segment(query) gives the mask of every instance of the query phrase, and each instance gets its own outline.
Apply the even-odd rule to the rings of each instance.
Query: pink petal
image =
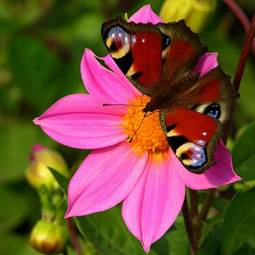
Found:
[[[138,157],[131,149],[130,144],[122,143],[113,147],[93,151],[85,160],[72,178],[68,188],[68,209],[65,217],[85,215],[105,210],[114,206],[123,200],[129,193],[143,172],[147,161],[147,153]]]
[[[215,154],[215,160],[216,164],[208,169],[202,174],[195,174],[188,171],[183,166],[172,152],[170,152],[172,155],[172,167],[174,167],[180,176],[183,180],[186,186],[192,189],[197,190],[201,190],[205,189],[216,188],[220,186],[232,183],[240,180],[240,177],[236,175],[233,169],[231,155],[228,151],[224,145],[222,141],[220,141],[217,146]]]
[[[134,14],[130,17],[128,21],[130,22],[132,21],[136,23],[142,23],[147,24],[145,23],[150,23],[154,24],[161,23],[163,22],[159,16],[151,9],[151,5],[147,4],[141,8]]]
[[[121,78],[123,82],[125,82],[129,92],[131,98],[135,98],[136,96],[141,95],[141,91],[140,93],[130,82],[124,74],[117,65],[113,59],[110,55],[111,54],[109,54],[104,57],[101,58],[110,69]],[[131,95],[132,93],[132,97]]]
[[[214,68],[218,66],[218,62],[217,57],[218,57],[218,53],[205,53],[199,60],[195,68],[193,69],[197,72],[201,74],[199,75],[202,76]]]
[[[83,149],[100,148],[116,144],[124,140],[126,136],[123,132],[121,125],[122,117],[126,111],[126,107],[110,107],[104,106],[93,96],[82,94],[75,94],[73,95],[67,96],[59,100],[53,105],[42,115],[34,120],[34,123],[40,126],[47,135],[58,142],[67,146]]]
[[[101,99],[102,102],[107,103],[120,103],[127,104],[129,100],[134,98],[134,89],[130,83],[124,75],[121,76],[107,69],[100,64],[91,50],[86,49],[83,56],[81,63],[81,75],[84,83],[89,93],[94,96]]]
[[[113,59],[110,54],[107,54],[105,57],[99,58],[102,59],[105,63],[113,72],[117,74],[122,78],[123,78],[127,79],[123,72],[120,69]],[[130,83],[129,87],[131,85]]]
[[[170,162],[170,158],[167,159],[160,162],[153,162],[149,161],[143,175],[139,180],[134,189],[124,201],[123,206],[122,214],[125,222],[130,231],[141,241],[145,251],[149,252],[151,244],[159,239],[171,226],[180,212],[184,200],[185,192],[185,187],[183,182],[174,169],[169,167]]]

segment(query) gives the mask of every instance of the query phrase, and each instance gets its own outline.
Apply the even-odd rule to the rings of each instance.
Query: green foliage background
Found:
[[[101,22],[127,11],[129,15],[146,3],[150,3],[158,14],[163,0],[144,1],[140,0],[125,1],[117,0],[61,0],[0,0],[0,203],[0,253],[8,255],[29,255],[38,254],[27,245],[28,235],[33,225],[40,216],[40,208],[38,196],[33,189],[28,186],[24,177],[24,173],[29,163],[28,158],[32,145],[38,143],[57,149],[64,155],[70,167],[83,158],[86,153],[61,146],[51,140],[32,124],[32,119],[38,116],[51,104],[63,96],[72,93],[84,91],[79,72],[80,61],[84,48],[91,48],[98,56],[106,53],[100,35]],[[255,254],[255,97],[255,55],[250,54],[240,92],[241,96],[236,107],[229,145],[232,149],[235,168],[244,180],[237,185],[221,190],[208,220],[204,226],[199,255]],[[79,224],[82,231],[94,247],[97,254],[143,254],[140,245],[127,231],[120,217],[119,207],[102,214],[102,213],[80,220]],[[211,51],[218,51],[220,63],[225,71],[233,77],[240,53],[244,36],[244,30],[224,5],[222,1],[218,1],[218,7],[201,36]],[[150,254],[170,255],[181,255],[188,254],[188,245],[181,216],[167,235],[154,245]],[[238,0],[240,4],[250,18],[255,10],[254,0]],[[87,249],[86,255],[95,253]],[[202,199],[205,193],[201,193]]]

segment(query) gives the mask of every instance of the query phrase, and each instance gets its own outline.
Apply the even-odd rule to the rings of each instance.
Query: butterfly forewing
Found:
[[[159,24],[156,26],[160,29],[161,33],[169,37],[171,41],[167,48],[162,51],[162,56],[164,61],[164,65],[162,78],[167,79],[172,81],[171,85],[176,80],[184,76],[188,75],[192,71],[198,60],[207,50],[207,47],[202,43],[197,34],[193,33],[190,28],[186,26],[184,21],[182,20],[180,21],[171,23],[163,24]]]
[[[162,60],[161,50],[162,44],[161,42],[162,38],[160,31],[156,27],[151,24],[146,25],[142,24],[129,23],[118,17],[117,19],[104,23],[102,27],[102,34],[106,46],[114,60],[126,76],[135,81],[140,85],[141,90],[143,89],[148,90],[155,85],[160,78],[161,74]]]

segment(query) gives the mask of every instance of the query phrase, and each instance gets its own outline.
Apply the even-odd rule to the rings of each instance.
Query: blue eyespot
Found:
[[[221,112],[220,105],[216,103],[213,103],[209,105],[205,108],[204,113],[205,114],[213,118],[218,119],[220,118],[221,114]]]
[[[165,49],[170,45],[171,41],[170,37],[168,35],[162,34],[162,49],[164,50]]]
[[[129,45],[129,34],[120,26],[115,26],[109,29],[107,34],[107,38],[111,39],[112,43],[110,47],[110,50],[114,51],[117,50],[122,47],[126,45]]]

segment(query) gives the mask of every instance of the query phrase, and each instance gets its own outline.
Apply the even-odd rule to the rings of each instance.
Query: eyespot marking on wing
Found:
[[[207,115],[213,118],[218,119],[221,117],[221,105],[218,103],[211,102],[209,103],[198,105],[193,108],[192,109],[197,112]]]
[[[191,142],[187,142],[181,146],[176,150],[176,155],[187,168],[194,170],[198,169],[207,163],[207,156],[206,149],[203,147],[198,145]]]

